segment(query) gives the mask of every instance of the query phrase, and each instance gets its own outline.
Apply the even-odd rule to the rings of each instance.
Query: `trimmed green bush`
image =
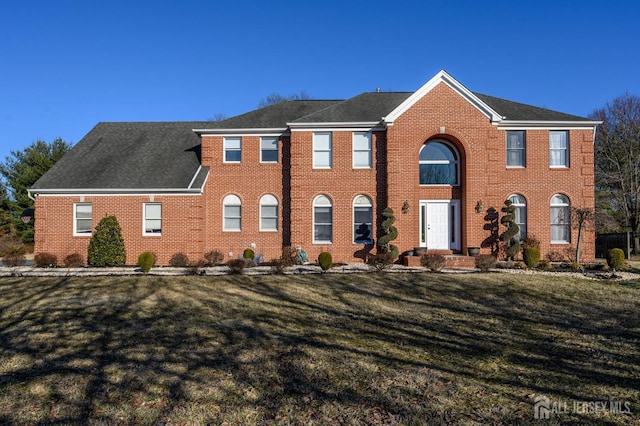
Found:
[[[139,255],[138,260],[138,265],[141,269],[144,274],[148,273],[155,263],[155,256],[153,253],[149,252],[144,252]]]
[[[243,251],[243,258],[245,259],[252,260],[255,258],[255,254],[253,249],[248,248]]]
[[[190,265],[190,261],[187,255],[181,252],[179,252],[174,254],[171,258],[169,262],[170,265],[174,267],[186,267]]]
[[[76,268],[81,267],[85,264],[84,260],[81,255],[77,253],[73,253],[66,256],[64,260],[64,266],[68,268]]]
[[[39,253],[34,256],[34,265],[37,267],[41,267],[45,268],[57,266],[57,256],[53,254],[44,252],[45,253]]]
[[[392,208],[388,207],[383,210],[382,216],[385,218],[381,224],[383,235],[378,238],[378,246],[380,251],[384,253],[389,253],[392,259],[396,259],[399,255],[399,250],[397,246],[390,243],[398,237],[398,230],[393,224],[395,223],[396,219]]]
[[[493,255],[487,254],[482,254],[475,258],[476,267],[480,269],[482,273],[483,272],[487,272],[491,269],[495,268],[497,264],[497,259]]]
[[[613,248],[608,251],[606,256],[606,260],[609,267],[610,268],[615,270],[621,268],[624,264],[625,257],[623,249],[617,248]]]
[[[124,240],[122,234],[121,228],[115,216],[105,216],[99,223],[95,229],[95,233],[91,237],[88,248],[88,263],[95,266],[112,266],[123,265],[126,261],[126,254]]]
[[[541,256],[540,250],[533,246],[529,246],[524,248],[523,253],[523,258],[524,262],[528,268],[535,268],[539,264]]]
[[[319,256],[318,257],[318,262],[322,270],[325,271],[331,268],[332,264],[332,255],[328,252],[321,252]]]
[[[445,256],[441,254],[429,254],[425,253],[425,254],[421,256],[420,261],[421,265],[426,268],[434,272],[440,271],[444,265],[446,260]]]

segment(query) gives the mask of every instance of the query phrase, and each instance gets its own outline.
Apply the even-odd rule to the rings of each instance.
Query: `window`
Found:
[[[419,181],[420,185],[458,185],[459,181],[458,174],[458,158],[457,153],[453,148],[446,144],[441,142],[431,142],[424,145],[419,154]]]
[[[570,207],[569,200],[565,195],[557,194],[552,197],[550,209],[551,211],[551,243],[570,243]]]
[[[143,207],[144,213],[144,234],[151,235],[157,235],[161,234],[162,226],[162,207],[160,203],[145,203]]]
[[[85,236],[90,236],[92,232],[92,203],[78,203],[74,205],[74,229],[73,231],[74,235]]]
[[[278,163],[278,137],[262,137],[260,142],[261,146],[261,157],[260,161],[264,163]]]
[[[239,198],[235,195],[227,195],[223,201],[223,231],[241,231],[241,202]]]
[[[316,197],[313,203],[313,243],[332,243],[332,204],[331,199],[321,194],[320,196]]]
[[[240,163],[242,155],[241,147],[242,143],[241,137],[224,137],[224,162],[229,163]]]
[[[568,142],[568,131],[550,131],[550,167],[569,167]]]
[[[514,194],[508,198],[512,203],[515,208],[515,222],[519,228],[519,234],[515,236],[519,241],[527,237],[527,216],[526,201],[523,196],[518,194]]]
[[[372,168],[371,141],[371,132],[354,132],[353,134],[352,147],[353,151],[352,156],[353,160],[353,168]]]
[[[525,131],[507,131],[506,135],[507,137],[507,167],[525,167],[526,148],[525,141]]]
[[[361,244],[371,244],[373,241],[373,229],[372,225],[373,219],[373,209],[371,200],[366,196],[360,195],[355,198],[353,205],[354,231],[354,243]]]
[[[268,194],[261,197],[260,202],[260,231],[278,231],[278,202],[275,196]]]
[[[313,168],[332,168],[332,134],[329,132],[313,133]]]

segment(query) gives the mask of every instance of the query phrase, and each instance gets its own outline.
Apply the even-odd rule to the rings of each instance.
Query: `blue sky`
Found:
[[[452,0],[340,1],[175,1],[35,1],[4,2],[0,8],[0,162],[13,150],[21,150],[38,138],[50,142],[58,136],[75,145],[99,121],[162,121],[205,120],[220,114],[231,116],[255,109],[259,101],[272,93],[289,94],[304,90],[315,99],[344,99],[366,91],[414,91],[443,68],[472,91],[583,116],[623,93],[640,94],[640,3],[635,1],[497,1],[489,2]]]

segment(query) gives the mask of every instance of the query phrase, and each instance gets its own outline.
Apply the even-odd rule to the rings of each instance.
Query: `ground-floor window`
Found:
[[[313,243],[332,243],[332,232],[333,228],[332,213],[332,202],[330,198],[324,195],[320,195],[314,199],[313,206]]]
[[[363,195],[359,195],[354,199],[353,206],[353,213],[354,243],[360,244],[371,244],[373,241],[373,228],[372,224],[373,220],[373,206],[370,198]]]

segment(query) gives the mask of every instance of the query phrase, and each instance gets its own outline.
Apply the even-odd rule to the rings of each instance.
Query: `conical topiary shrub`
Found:
[[[115,216],[106,216],[100,222],[95,229],[95,231],[90,240],[88,251],[88,261],[90,265],[97,266],[112,266],[123,265],[126,261],[126,253],[121,228]]]

